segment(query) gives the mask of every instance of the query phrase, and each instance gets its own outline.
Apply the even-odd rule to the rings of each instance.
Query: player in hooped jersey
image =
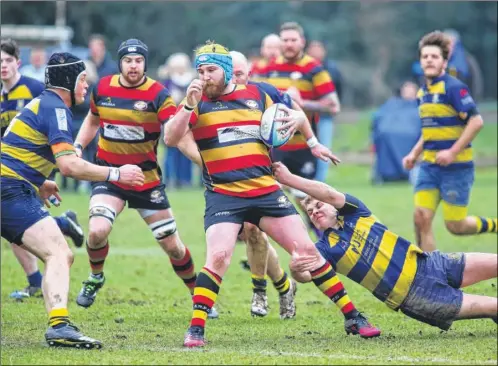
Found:
[[[273,166],[276,178],[283,184],[301,190],[307,194],[302,203],[312,221],[324,234],[316,244],[318,250],[337,272],[347,276],[367,289],[377,298],[393,310],[402,312],[410,317],[447,331],[455,320],[482,318],[489,318],[497,322],[498,308],[498,298],[464,293],[460,289],[498,276],[498,258],[496,254],[486,253],[457,253],[425,252],[407,240],[391,231],[376,218],[363,202],[353,196],[339,192],[324,183],[306,179],[293,174],[282,163],[276,162]],[[301,282],[312,282],[319,287],[324,283],[323,273],[314,269],[312,263],[317,259],[297,250],[292,259],[290,267],[294,278]]]
[[[251,315],[262,317],[268,315],[268,305],[266,291],[266,274],[270,277],[275,288],[279,292],[280,314],[281,319],[289,319],[296,316],[296,308],[294,299],[296,290],[296,283],[289,279],[287,274],[280,266],[277,253],[270,243],[267,235],[260,230],[255,224],[244,222],[242,232],[239,237],[246,242],[248,260],[252,275],[253,295],[251,306]],[[297,129],[303,130],[306,135],[313,135],[306,116],[299,106],[286,94],[268,84],[249,81],[249,67],[247,59],[242,53],[235,51],[228,52],[232,58],[233,72],[232,83],[242,85],[255,85],[259,87],[271,98],[274,103],[281,103],[287,106],[286,110],[289,116],[284,127],[288,129],[287,133],[291,133]],[[336,292],[329,294],[345,316],[345,330],[349,333],[358,334],[365,339],[380,335],[380,331],[369,324],[366,318],[354,308],[353,302],[349,301],[345,290],[337,288]],[[198,165],[203,167],[202,158],[190,131],[182,139],[178,145],[182,152]]]
[[[163,124],[174,114],[176,107],[166,88],[160,83],[146,76],[148,52],[148,48],[141,40],[129,39],[120,45],[118,52],[120,74],[107,76],[101,79],[95,88],[91,100],[91,108],[76,139],[75,146],[81,151],[93,139],[100,127],[96,164],[107,166],[118,167],[128,163],[138,164],[144,172],[145,180],[143,186],[137,187],[116,183],[98,183],[93,185],[90,203],[89,235],[87,244],[91,273],[85,282],[77,298],[78,305],[85,307],[91,306],[95,300],[98,290],[105,284],[104,263],[109,251],[109,243],[108,238],[115,220],[128,202],[128,207],[136,209],[168,256],[176,273],[192,294],[197,276],[189,249],[180,240],[175,220],[166,193],[157,159],[157,146]],[[213,310],[210,317],[217,317],[217,312]]]
[[[202,158],[206,205],[204,220],[207,244],[207,256],[205,266],[200,272],[196,282],[192,319],[184,339],[184,347],[201,347],[206,344],[204,333],[207,314],[215,302],[222,282],[222,278],[229,266],[237,237],[245,221],[258,226],[290,253],[297,249],[316,257],[312,266],[329,280],[319,289],[332,300],[339,298],[347,305],[345,310],[355,310],[341,283],[330,265],[318,255],[299,214],[281,190],[272,173],[269,151],[259,137],[259,127],[262,113],[274,103],[265,91],[256,85],[235,85],[232,81],[233,64],[229,51],[223,46],[210,41],[196,50],[196,67],[199,77],[189,85],[186,97],[179,107],[174,117],[166,124],[165,143],[169,146],[175,146],[191,130]],[[319,144],[314,147],[321,158],[337,159],[328,149]]]

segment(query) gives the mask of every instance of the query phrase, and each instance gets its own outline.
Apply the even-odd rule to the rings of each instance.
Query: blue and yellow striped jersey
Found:
[[[396,309],[400,306],[408,293],[417,271],[417,256],[423,253],[421,249],[399,236],[390,231],[372,215],[371,211],[358,199],[346,193],[346,205],[338,212],[341,229],[328,229],[316,245],[319,251],[331,264],[337,272],[345,275],[369,290],[376,297],[391,308]]]
[[[212,191],[227,195],[242,197],[256,197],[276,191],[279,187],[273,175],[271,168],[271,160],[268,147],[261,141],[259,130],[263,111],[273,104],[271,97],[258,85],[250,84],[248,85],[237,85],[233,92],[223,95],[215,100],[211,100],[204,96],[194,110],[190,117],[191,130],[203,160],[203,181],[206,188]],[[178,109],[183,108],[184,100]]]
[[[458,139],[461,136],[467,122],[471,117],[478,114],[476,105],[470,94],[467,86],[459,80],[447,74],[434,79],[430,84],[423,85],[418,91],[417,98],[419,105],[419,114],[422,121],[422,135],[424,142],[423,149],[423,161],[430,164],[435,164],[436,155],[438,151],[449,149]],[[454,162],[448,167],[453,168],[458,167],[473,166],[473,154],[471,144],[470,144],[458,154]]]
[[[6,131],[1,143],[1,177],[4,177],[27,181],[38,189],[50,175],[55,167],[55,159],[60,156],[75,152],[73,145],[71,127],[72,113],[59,96],[50,90],[46,90],[38,97],[29,102],[12,121]]]
[[[20,110],[34,98],[40,95],[44,88],[44,84],[32,78],[21,75],[19,81],[7,93],[2,90],[1,97],[1,121],[0,125],[1,129],[1,136],[3,136],[6,129],[11,121]]]

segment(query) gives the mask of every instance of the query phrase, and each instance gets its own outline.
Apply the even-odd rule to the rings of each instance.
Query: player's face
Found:
[[[280,33],[280,37],[282,42],[281,47],[283,56],[287,59],[290,60],[296,59],[300,54],[304,47],[304,40],[301,36],[298,31],[294,30],[285,30]]]
[[[140,83],[144,76],[145,64],[145,60],[143,56],[139,55],[127,55],[122,58],[121,63],[121,74],[128,84],[132,85],[136,85]]]
[[[86,80],[87,76],[87,75],[86,71],[83,71],[81,75],[79,77],[76,84],[75,91],[75,98],[76,104],[80,104],[84,102],[87,92],[88,88],[88,84]]]
[[[232,81],[235,85],[236,84],[246,85],[249,79],[249,74],[248,65],[243,62],[233,62],[233,74]]]
[[[215,99],[221,96],[225,88],[224,78],[224,74],[223,70],[219,67],[214,65],[201,65],[198,70],[199,79],[204,82],[203,93],[210,99]]]
[[[1,51],[1,80],[5,82],[12,79],[18,72],[18,71],[20,64],[20,60],[18,60],[14,57],[3,51]]]
[[[337,222],[337,211],[332,205],[313,199],[306,204],[306,211],[310,219],[317,229],[324,231],[327,229],[335,226]]]
[[[269,39],[271,40],[266,40],[263,44],[261,48],[261,56],[267,60],[274,59],[272,58],[277,58],[281,53],[281,43],[280,39]]]
[[[448,62],[444,60],[442,55],[442,51],[439,47],[435,46],[426,46],[421,49],[420,61],[424,74],[425,78],[434,78],[440,76],[446,68]]]

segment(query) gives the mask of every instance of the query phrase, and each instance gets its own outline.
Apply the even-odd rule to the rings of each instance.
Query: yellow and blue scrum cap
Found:
[[[214,43],[209,43],[205,45],[200,47],[196,51],[195,64],[196,70],[202,65],[214,65],[220,67],[224,71],[225,85],[226,85],[230,82],[232,78],[233,70],[232,58],[230,54],[228,49],[222,45]]]

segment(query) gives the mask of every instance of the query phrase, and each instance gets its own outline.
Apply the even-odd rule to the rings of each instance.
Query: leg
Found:
[[[266,235],[255,225],[245,222],[242,235],[245,239],[248,262],[250,266],[253,289],[253,296],[251,306],[251,315],[256,316],[266,316],[268,313],[268,305],[266,292],[267,282],[265,277],[267,264],[269,243]]]
[[[498,254],[478,253],[465,253],[465,264],[461,286],[462,288],[482,281],[498,277]]]
[[[109,251],[108,235],[110,234],[115,219],[123,209],[125,202],[123,199],[107,194],[96,194],[91,197],[89,215],[90,215],[89,224],[89,232],[87,244],[87,251],[89,258],[91,273],[86,281],[83,282],[83,286],[76,300],[77,304],[86,308],[92,305],[95,300],[98,290],[105,284],[104,269],[104,263]],[[107,189],[112,189],[108,183]],[[96,185],[94,192],[99,189]],[[104,182],[98,185],[104,186]]]
[[[463,300],[462,305],[458,314],[456,320],[470,319],[485,318],[490,318],[496,320],[498,312],[498,299],[494,297],[485,296],[469,294],[463,294]]]
[[[320,120],[317,126],[318,130],[318,139],[326,148],[331,148],[333,136],[333,121],[331,116],[325,115],[321,115]],[[317,165],[317,169],[315,179],[322,182],[326,181],[329,165],[329,163],[318,159]]]
[[[434,251],[436,248],[434,235],[432,227],[432,223],[435,213],[435,212],[429,209],[421,207],[416,207],[414,214],[415,232],[418,246],[424,251],[429,252]]]
[[[223,222],[209,226],[206,232],[207,248],[207,256],[205,265],[198,275],[194,292],[193,301],[194,301],[192,318],[189,329],[185,337],[184,342],[184,347],[201,347],[205,345],[204,336],[204,331],[206,319],[209,311],[215,303],[221,284],[223,276],[228,268],[235,245],[237,236],[242,224],[227,222]]]
[[[24,290],[20,291],[14,291],[9,297],[15,298],[19,298],[30,297],[36,295],[36,294],[41,295],[42,277],[38,267],[38,259],[32,254],[28,251],[23,248],[25,247],[15,244],[11,244],[12,250],[15,256],[22,267],[27,277],[28,281],[28,286]]]
[[[162,210],[139,210],[144,220],[152,231],[154,236],[168,256],[175,272],[182,279],[192,295],[197,277],[194,267],[194,264],[189,250],[182,242],[177,231],[176,223],[170,208]]]

